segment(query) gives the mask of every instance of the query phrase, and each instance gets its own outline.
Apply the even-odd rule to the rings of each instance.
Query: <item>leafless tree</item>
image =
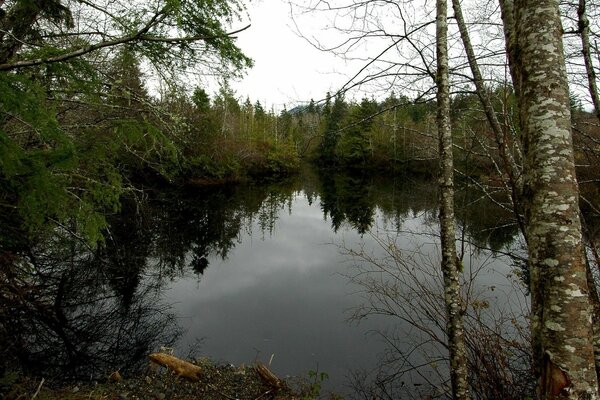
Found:
[[[450,97],[448,55],[448,31],[447,2],[443,0],[438,0],[436,4],[436,41],[437,71],[436,75],[437,97],[437,123],[439,146],[440,232],[442,256],[441,267],[444,279],[444,301],[446,312],[446,322],[445,331],[448,337],[448,344],[452,393],[454,399],[469,399],[464,329],[462,316],[463,308],[461,303],[459,273],[459,260],[457,256],[454,207],[454,179],[453,146],[450,116]]]
[[[366,398],[379,397],[389,399],[434,397],[451,397],[451,391],[446,323],[444,278],[439,266],[441,257],[438,238],[429,236],[426,232],[402,232],[372,236],[378,246],[375,250],[342,248],[342,252],[354,260],[354,267],[349,277],[358,287],[364,303],[351,315],[354,320],[384,316],[393,322],[393,328],[376,333],[390,346],[378,368],[370,373],[358,372],[353,376],[354,388]],[[469,372],[468,385],[473,398],[522,399],[532,395],[535,383],[531,372],[527,298],[521,281],[514,275],[510,276],[504,257],[480,251],[471,243],[465,242],[464,270],[461,274],[461,301],[464,307],[466,362]],[[497,274],[504,276],[489,283],[490,277]]]

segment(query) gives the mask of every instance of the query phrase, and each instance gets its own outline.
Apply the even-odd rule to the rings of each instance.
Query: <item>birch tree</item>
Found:
[[[518,76],[520,121],[525,153],[523,202],[531,277],[532,309],[532,334],[535,372],[539,380],[539,398],[598,399],[598,387],[593,352],[591,314],[578,203],[578,186],[576,178],[570,121],[571,117],[558,2],[551,0],[516,0],[514,17],[516,34],[517,56],[514,62],[515,76]]]
[[[466,354],[464,339],[464,333],[458,264],[455,239],[453,164],[452,136],[450,118],[450,88],[449,81],[447,4],[446,0],[438,0],[436,4],[436,42],[437,64],[436,84],[437,88],[437,120],[439,144],[439,153],[440,175],[439,179],[440,193],[440,227],[442,254],[441,268],[444,280],[444,299],[446,310],[446,333],[448,337],[448,347],[450,355],[450,374],[453,399],[469,399],[468,388]]]

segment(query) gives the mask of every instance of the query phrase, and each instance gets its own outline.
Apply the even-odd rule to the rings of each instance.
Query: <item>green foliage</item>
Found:
[[[321,163],[327,165],[334,165],[336,162],[336,150],[341,133],[340,131],[343,126],[347,111],[347,105],[345,102],[342,94],[338,94],[334,100],[333,105],[330,105],[330,97],[328,93],[324,111],[325,128],[324,130],[319,150],[319,155]]]
[[[299,168],[300,161],[297,152],[290,142],[270,147],[267,157],[267,171],[273,175],[284,175]]]
[[[139,4],[103,11],[104,4],[99,3],[94,6],[97,17],[104,18],[114,37],[136,37],[127,44],[104,54],[105,61],[78,55],[61,62],[43,64],[0,75],[0,205],[4,212],[2,221],[22,228],[31,236],[44,235],[59,226],[85,238],[91,245],[101,240],[107,214],[119,210],[121,196],[132,187],[130,182],[157,175],[168,181],[179,179],[186,168],[203,168],[207,174],[218,175],[239,174],[242,159],[234,153],[209,158],[210,147],[201,144],[216,135],[217,127],[211,115],[218,105],[212,108],[207,93],[198,87],[190,101],[184,91],[159,102],[151,98],[146,90],[140,66],[143,59],[163,68],[164,78],[177,76],[176,67],[188,67],[204,60],[218,60],[215,69],[225,73],[236,72],[251,65],[251,60],[243,54],[227,31],[230,24],[237,21],[244,7],[236,0],[166,0],[159,9],[150,4]],[[10,32],[0,42],[0,58],[7,63],[15,56],[20,60],[44,60],[78,51],[105,39],[102,35],[79,34],[75,29],[83,13],[72,13],[70,7],[89,7],[82,4],[66,4],[53,0],[42,3],[18,2],[8,5],[9,23],[4,27]],[[221,109],[234,116],[240,111],[233,93],[226,87],[222,93]],[[25,49],[10,37],[36,44]],[[10,239],[8,234],[0,236],[2,248]],[[162,40],[173,36],[186,38],[180,41]],[[37,32],[36,19],[46,32]],[[281,161],[277,154],[273,159],[273,166]]]
[[[106,224],[103,214],[106,210],[115,210],[119,203],[119,197],[122,192],[121,176],[110,163],[106,163],[107,149],[99,146],[88,147],[70,137],[60,126],[55,109],[49,107],[43,88],[35,82],[18,75],[0,75],[0,90],[2,94],[0,110],[6,117],[0,128],[0,175],[2,191],[1,197],[5,207],[12,203],[15,207],[10,212],[17,212],[23,226],[32,236],[49,228],[48,221],[60,222],[73,219],[85,237],[92,243],[100,240],[102,230]]]
[[[188,158],[185,167],[188,172],[186,174],[210,178],[223,179],[233,172],[237,172],[237,168],[231,163],[227,163],[219,162],[206,154],[202,154],[194,157]]]
[[[371,130],[375,116],[378,110],[377,102],[364,98],[361,102],[359,106],[353,108],[350,113],[349,123],[349,127],[345,130],[336,150],[337,158],[348,166],[357,167],[363,167],[368,164],[370,160],[371,146],[370,142]]]
[[[304,392],[302,399],[305,400],[312,400],[317,399],[320,395],[322,388],[323,382],[329,379],[329,375],[325,372],[319,372],[315,370],[309,370],[308,373],[309,380],[308,385],[303,392]]]
[[[264,119],[266,115],[265,111],[263,107],[260,102],[261,101],[256,101],[255,105],[254,106],[254,110],[255,118],[258,120]]]
[[[243,11],[243,4],[235,0],[204,0],[200,1],[190,0],[166,0],[165,13],[170,16],[178,28],[190,36],[203,38],[208,48],[218,53],[220,59],[230,62],[236,70],[252,66],[252,60],[246,56],[235,44],[234,39],[228,35],[223,22],[230,23],[238,19],[239,13]],[[186,55],[195,56],[197,51],[193,47],[182,44],[179,49]]]
[[[194,105],[197,112],[204,114],[208,112],[210,108],[210,100],[209,96],[204,89],[199,87],[195,87],[192,97],[192,101]]]
[[[62,204],[69,196],[63,187],[69,182],[65,174],[74,165],[75,157],[73,143],[61,132],[52,109],[48,109],[44,101],[44,92],[39,85],[20,76],[4,74],[0,76],[0,92],[2,96],[0,103],[0,110],[5,116],[5,124],[0,125],[0,176],[4,190],[2,194],[3,202],[15,205],[24,222],[31,230],[43,225],[48,215],[60,215],[64,212]],[[13,131],[19,129],[26,133],[26,138],[15,135]]]

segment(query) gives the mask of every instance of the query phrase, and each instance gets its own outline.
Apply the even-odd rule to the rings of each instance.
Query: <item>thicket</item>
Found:
[[[208,184],[269,176],[281,176],[296,170],[302,158],[328,169],[399,171],[433,174],[437,160],[433,102],[415,103],[406,97],[393,94],[383,101],[367,98],[357,101],[327,94],[324,100],[276,112],[248,99],[241,101],[224,79],[218,92],[211,95],[202,87],[189,88],[171,83],[165,90],[148,90],[139,57],[131,46],[123,46],[102,64],[92,66],[82,60],[33,67],[0,75],[2,118],[0,141],[1,195],[3,233],[0,241],[5,249],[17,251],[26,244],[29,234],[44,231],[43,226],[58,226],[67,229],[93,243],[101,239],[106,215],[120,209],[122,195],[138,193],[143,187],[160,184]],[[454,96],[452,104],[457,165],[466,177],[488,182],[494,179],[494,157],[489,149],[493,139],[474,93]],[[515,117],[505,101],[499,101],[497,112],[508,125]],[[494,94],[500,99],[513,98],[509,88],[497,88]],[[581,157],[593,158],[594,152],[581,152]],[[583,121],[588,115],[579,109],[578,118]],[[586,138],[593,140],[594,134],[588,132]]]

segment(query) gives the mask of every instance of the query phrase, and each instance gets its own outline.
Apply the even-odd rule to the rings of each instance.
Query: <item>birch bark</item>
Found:
[[[460,286],[455,237],[453,165],[452,138],[450,120],[450,100],[447,34],[448,30],[447,15],[447,0],[437,0],[436,29],[437,69],[436,79],[437,93],[437,118],[439,145],[440,173],[439,181],[440,191],[440,225],[442,256],[441,267],[444,279],[444,297],[446,312],[446,331],[450,356],[450,371],[453,399],[469,399],[467,374],[466,353],[465,347]]]

